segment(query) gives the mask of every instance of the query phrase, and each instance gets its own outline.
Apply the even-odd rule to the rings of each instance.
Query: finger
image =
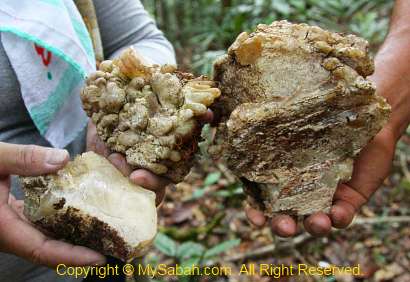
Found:
[[[296,222],[291,216],[287,215],[280,215],[272,217],[271,226],[273,233],[281,237],[290,237],[295,235],[297,231],[297,226]]]
[[[334,204],[331,210],[330,215],[333,226],[337,228],[345,228],[350,224],[353,219],[355,214],[363,204],[367,203],[369,196],[362,194],[359,189],[355,189],[344,183],[338,184],[338,186],[334,196]]]
[[[168,179],[161,177],[158,176],[146,170],[142,169],[138,169],[138,170],[133,171],[130,176],[130,180],[136,184],[150,190],[155,191],[163,189],[169,184],[171,183]]]
[[[24,202],[21,200],[16,200],[16,199],[10,192],[10,177],[7,177],[0,180],[0,209],[5,209],[3,208],[9,209],[9,207],[16,211],[16,212],[21,218],[26,219],[23,215]],[[4,218],[4,216],[0,211],[0,216]]]
[[[87,151],[93,151],[98,154],[103,156],[107,158],[110,153],[110,151],[103,141],[98,136],[95,124],[90,120],[88,123],[87,132],[86,143],[86,147]]]
[[[7,205],[9,201],[10,191],[10,178],[9,176],[3,177],[0,176],[0,207],[3,207],[3,205]]]
[[[9,192],[8,204],[11,205],[15,200],[16,202],[16,199],[14,195],[10,193]]]
[[[95,153],[96,153],[107,158],[110,154],[111,153],[109,149],[103,141],[97,136],[95,137],[96,141],[95,141],[96,146]]]
[[[24,209],[24,201],[22,200],[16,200],[14,196],[11,194],[10,193],[9,201],[8,205],[15,211],[17,215],[19,215],[21,219],[26,220],[26,219],[23,213]]]
[[[96,152],[96,144],[97,138],[96,140],[97,133],[95,124],[90,120],[89,120],[87,128],[86,143],[87,152],[88,151],[92,151]]]
[[[3,175],[15,174],[19,175],[32,176],[55,172],[63,167],[69,160],[69,153],[65,150],[42,147],[34,145],[19,145],[4,143],[0,143],[0,174]]]
[[[382,129],[368,145],[364,148],[355,162],[352,177],[350,181],[343,184],[339,184],[334,196],[334,204],[330,212],[330,216],[333,226],[337,228],[346,228],[352,221],[356,212],[359,210],[362,205],[366,203],[371,196],[379,187],[389,172],[394,153],[395,139],[393,130],[387,125]]]
[[[358,189],[354,188],[350,186],[345,183],[340,183],[342,184],[339,184],[334,195],[334,202],[341,201],[349,203],[354,209],[356,211],[364,204],[368,201],[369,196],[365,195]]]
[[[16,217],[16,220],[7,222],[6,227],[3,223],[0,228],[0,231],[2,235],[1,246],[2,251],[8,252],[24,258],[37,264],[45,265],[50,267],[54,267],[59,264],[74,265],[100,265],[105,263],[105,257],[102,255],[90,249],[80,246],[76,246],[63,242],[49,239],[39,231],[27,223],[20,220]]]
[[[22,214],[24,205],[24,201],[20,200],[17,200],[10,192],[9,195],[8,204],[18,215]]]
[[[347,182],[347,185],[358,191],[361,194],[367,199],[374,193],[383,182],[386,177],[388,176],[394,154],[395,146],[395,140],[393,131],[389,127],[385,126],[375,137],[361,152],[354,164],[354,168],[351,180]]]
[[[146,170],[140,169],[131,173],[130,178],[132,182],[156,193],[156,202],[157,206],[162,202],[165,196],[166,192],[165,187],[171,183],[168,179],[160,177]]]
[[[349,226],[355,216],[356,210],[351,203],[347,202],[343,200],[337,200],[332,207],[330,212],[330,216],[332,223],[333,227],[338,228],[345,228]]]
[[[45,239],[42,243],[31,249],[30,254],[29,260],[37,264],[45,265],[53,268],[59,264],[64,264],[68,266],[81,266],[98,265],[102,265],[106,263],[105,257],[101,254],[86,247],[73,245],[65,242],[45,238]]]
[[[110,155],[109,155],[107,159],[120,171],[123,175],[128,177],[131,173],[132,172],[132,168],[130,166],[126,161],[125,157],[122,155],[118,153],[114,153]]]
[[[246,207],[245,208],[245,212],[247,217],[250,222],[256,226],[261,227],[266,223],[266,218],[262,212],[249,206],[248,206]]]
[[[306,230],[307,231],[312,235],[316,237],[326,236],[326,235],[330,233],[332,224],[330,219],[329,216],[322,212],[318,212],[316,213],[311,215],[304,219],[304,226]]]

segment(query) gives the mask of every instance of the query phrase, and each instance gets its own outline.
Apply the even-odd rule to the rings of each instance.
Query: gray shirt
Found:
[[[156,27],[154,23],[138,0],[94,0],[99,25],[104,49],[105,58],[111,58],[116,56],[125,48],[132,46],[143,56],[154,63],[162,64],[167,63],[175,63],[173,47]],[[45,146],[51,145],[40,135],[30,117],[22,98],[18,81],[0,41],[0,141],[19,144],[33,144]],[[75,279],[69,277],[57,276],[54,270],[38,266],[10,254],[0,253],[0,281],[70,281]],[[67,148],[72,156],[85,150],[85,129]],[[21,191],[14,180],[13,193],[19,198],[23,197]]]

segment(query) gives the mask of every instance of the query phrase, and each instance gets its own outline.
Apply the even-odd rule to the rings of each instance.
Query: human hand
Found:
[[[392,36],[379,52],[375,60],[376,66],[374,75],[370,78],[376,85],[378,93],[386,98],[388,102],[392,107],[392,113],[389,121],[373,139],[360,153],[355,161],[351,180],[346,183],[339,184],[334,195],[332,208],[328,214],[321,212],[309,216],[304,219],[304,228],[314,236],[323,236],[329,233],[332,226],[336,228],[346,228],[352,221],[356,213],[362,205],[366,203],[373,193],[377,190],[389,173],[397,141],[410,122],[410,113],[407,108],[410,103],[410,93],[407,78],[410,73],[410,69],[406,62],[410,55],[406,48],[410,40],[410,36],[406,37],[401,36],[397,37]],[[270,222],[274,234],[284,237],[294,236],[297,231],[297,225],[295,219],[287,215],[277,215]],[[264,225],[267,220],[260,211],[247,207],[246,213],[251,222],[259,226]]]
[[[141,186],[156,193],[156,202],[158,206],[163,200],[166,192],[165,187],[171,183],[169,179],[157,175],[145,169],[141,169],[133,170],[130,165],[128,165],[124,156],[118,153],[112,153],[100,138],[98,137],[95,126],[90,120],[88,124],[87,135],[87,151],[93,151],[105,157],[126,176],[129,176],[130,180],[137,185]],[[206,114],[199,118],[200,122],[203,123],[211,122],[213,118],[213,113],[209,109]]]
[[[86,149],[88,151],[92,151],[103,156],[109,160],[123,175],[129,177],[131,181],[135,184],[143,187],[156,193],[156,204],[159,205],[163,201],[165,194],[165,188],[170,182],[167,178],[160,177],[145,169],[141,169],[133,170],[129,164],[127,163],[125,158],[122,154],[118,153],[112,153],[100,138],[97,134],[96,128],[94,124],[90,120],[88,124],[87,132]]]
[[[327,235],[330,231],[332,226],[336,228],[346,228],[352,221],[356,213],[362,205],[366,203],[371,196],[378,188],[389,173],[394,153],[397,138],[392,128],[392,124],[388,123],[361,152],[355,162],[351,180],[346,183],[339,184],[334,195],[332,206],[329,215],[322,212],[315,213],[309,216],[304,219],[304,226],[307,231],[314,236],[322,236]],[[274,233],[282,237],[287,237],[294,236],[297,231],[297,224],[295,219],[288,215],[279,215],[272,218],[270,223]],[[267,220],[264,216],[262,212],[251,208],[246,209],[247,216],[252,223],[258,226],[263,226]]]
[[[410,1],[398,0],[395,4],[391,19],[389,34],[377,54],[375,61],[375,72],[370,78],[375,84],[378,93],[387,99],[392,108],[391,116],[388,123],[362,151],[354,163],[354,168],[351,180],[338,186],[334,197],[333,205],[329,214],[319,213],[307,217],[304,221],[305,229],[315,236],[325,235],[330,231],[331,227],[344,228],[349,225],[357,211],[377,189],[388,175],[391,165],[397,141],[410,123],[410,112],[407,108],[410,104],[410,90],[409,86],[410,68],[408,62],[410,58],[410,52],[408,48],[410,41],[410,26],[407,15],[410,11]],[[296,233],[296,222],[290,217],[283,214],[272,219],[271,225],[275,234],[285,237],[292,236]],[[262,225],[267,221],[259,211],[248,209],[247,214],[252,223]]]
[[[13,174],[25,176],[34,176],[49,173],[53,173],[62,168],[69,161],[69,156],[68,151],[31,145],[17,145],[4,143],[0,142],[0,251],[14,254],[35,263],[53,267],[60,263],[68,265],[93,265],[105,263],[105,257],[102,255],[90,249],[51,239],[43,234],[29,223],[23,214],[23,201],[15,199],[10,193],[10,175]]]

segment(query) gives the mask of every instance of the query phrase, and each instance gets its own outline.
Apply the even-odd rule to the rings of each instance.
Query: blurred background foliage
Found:
[[[388,0],[142,0],[143,4],[156,20],[159,27],[173,44],[177,52],[178,62],[183,69],[205,74],[210,74],[212,67],[212,61],[218,56],[224,53],[240,32],[245,31],[251,31],[257,24],[262,23],[268,24],[275,20],[281,20],[285,19],[294,22],[303,22],[323,27],[334,31],[357,34],[367,39],[371,44],[372,51],[375,51],[383,39],[388,29],[388,17],[394,1]]]

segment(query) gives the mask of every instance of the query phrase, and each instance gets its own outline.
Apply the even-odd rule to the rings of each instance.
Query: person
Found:
[[[21,202],[10,194],[10,174],[35,175],[56,171],[68,161],[68,151],[29,145],[14,145],[15,143],[24,144],[51,145],[39,133],[28,114],[21,96],[18,82],[5,52],[0,43],[0,60],[2,67],[0,71],[0,95],[6,103],[0,103],[0,140],[8,143],[0,143],[0,250],[9,254],[1,253],[0,258],[0,272],[4,281],[53,281],[63,277],[56,277],[54,271],[39,267],[22,259],[37,263],[53,266],[57,263],[66,263],[72,265],[104,264],[104,257],[97,253],[88,249],[49,239],[26,222],[21,214]],[[410,71],[406,63],[410,56],[407,46],[410,42],[409,25],[405,17],[410,10],[410,3],[405,0],[397,0],[394,8],[389,35],[376,58],[376,71],[372,78],[376,85],[380,94],[384,96],[392,106],[392,116],[389,122],[362,152],[356,162],[352,178],[349,182],[339,185],[334,200],[334,204],[329,214],[318,213],[306,218],[304,222],[306,228],[312,235],[319,236],[327,234],[331,227],[344,228],[349,225],[357,211],[380,185],[388,174],[397,141],[410,121],[410,115],[407,109],[410,97],[406,78]],[[95,4],[100,25],[105,54],[112,56],[126,46],[142,41],[144,46],[152,46],[153,57],[157,56],[158,46],[170,46],[147,16],[139,2],[135,0],[97,0]],[[103,153],[136,183],[148,188],[161,191],[166,181],[155,176],[144,170],[131,171],[121,156],[109,153],[96,137],[94,127],[88,126],[88,147]],[[296,223],[292,217],[281,215],[271,219],[272,230],[278,235],[286,237],[296,235]],[[247,214],[251,222],[257,225],[264,225],[267,219],[256,210],[248,209]],[[83,150],[85,132],[66,148],[74,155]]]
[[[18,68],[17,62],[26,54],[22,51],[15,56],[15,51],[25,45],[20,41],[16,45],[13,40],[17,40],[4,22],[7,16],[7,9],[17,4],[11,0],[0,3],[0,12],[6,12],[0,15],[0,100],[0,188],[0,281],[71,281],[72,277],[58,276],[54,270],[46,267],[54,267],[60,263],[68,265],[87,265],[104,264],[106,259],[103,255],[84,247],[50,239],[27,222],[22,213],[23,206],[21,190],[15,178],[9,175],[37,175],[55,172],[66,164],[70,157],[87,150],[93,150],[105,156],[124,174],[130,177],[131,181],[148,189],[156,191],[159,199],[164,196],[164,187],[169,182],[145,170],[132,170],[120,154],[111,154],[97,136],[95,127],[91,123],[77,134],[76,138],[62,149],[51,148],[51,142],[59,142],[76,124],[82,118],[79,109],[65,108],[70,123],[64,125],[67,132],[60,132],[65,117],[60,118],[58,127],[42,132],[33,113],[32,96],[25,96],[24,91],[29,92],[37,86],[32,73],[24,73],[32,67],[23,63],[23,73]],[[173,48],[144,9],[139,0],[97,0],[94,4],[100,30],[105,58],[113,58],[130,45],[146,59],[154,63],[162,64],[166,63],[175,64],[175,60]],[[72,0],[44,1],[33,1],[19,1],[17,15],[11,15],[14,23],[30,9],[34,9],[33,16],[49,17],[57,25],[59,14],[51,15],[39,9],[62,9],[63,5],[71,5],[75,10]],[[44,68],[48,70],[54,67],[54,73],[48,72],[43,79],[52,81],[60,72],[52,54],[41,46],[33,45],[34,60],[41,59]],[[82,25],[77,18],[72,21],[75,33],[81,32]],[[74,49],[75,45],[67,47],[67,52],[77,56],[69,49]],[[28,82],[21,79],[20,75],[27,75]],[[63,86],[70,76],[63,76]],[[71,30],[55,31],[66,34]],[[73,10],[69,16],[80,14]],[[47,113],[44,109],[40,109],[40,113]],[[34,95],[42,95],[38,90]],[[79,40],[84,44],[84,37]],[[57,136],[53,132],[62,133]]]
[[[351,222],[361,206],[365,204],[382,183],[389,173],[394,155],[396,143],[409,124],[410,120],[410,112],[408,108],[410,104],[410,57],[410,22],[407,17],[410,12],[410,1],[404,0],[396,0],[391,18],[389,33],[375,58],[375,73],[369,78],[375,83],[378,93],[386,98],[393,110],[389,121],[367,146],[362,150],[355,162],[352,176],[349,182],[339,184],[335,193],[332,206],[329,214],[319,212],[305,218],[303,223],[306,230],[314,236],[325,236],[330,232],[332,227],[339,228],[346,228]],[[281,237],[291,237],[297,233],[297,223],[293,217],[286,215],[279,215],[272,218],[270,222],[273,232]],[[247,207],[247,216],[252,223],[258,226],[264,225],[267,220],[260,211]]]

